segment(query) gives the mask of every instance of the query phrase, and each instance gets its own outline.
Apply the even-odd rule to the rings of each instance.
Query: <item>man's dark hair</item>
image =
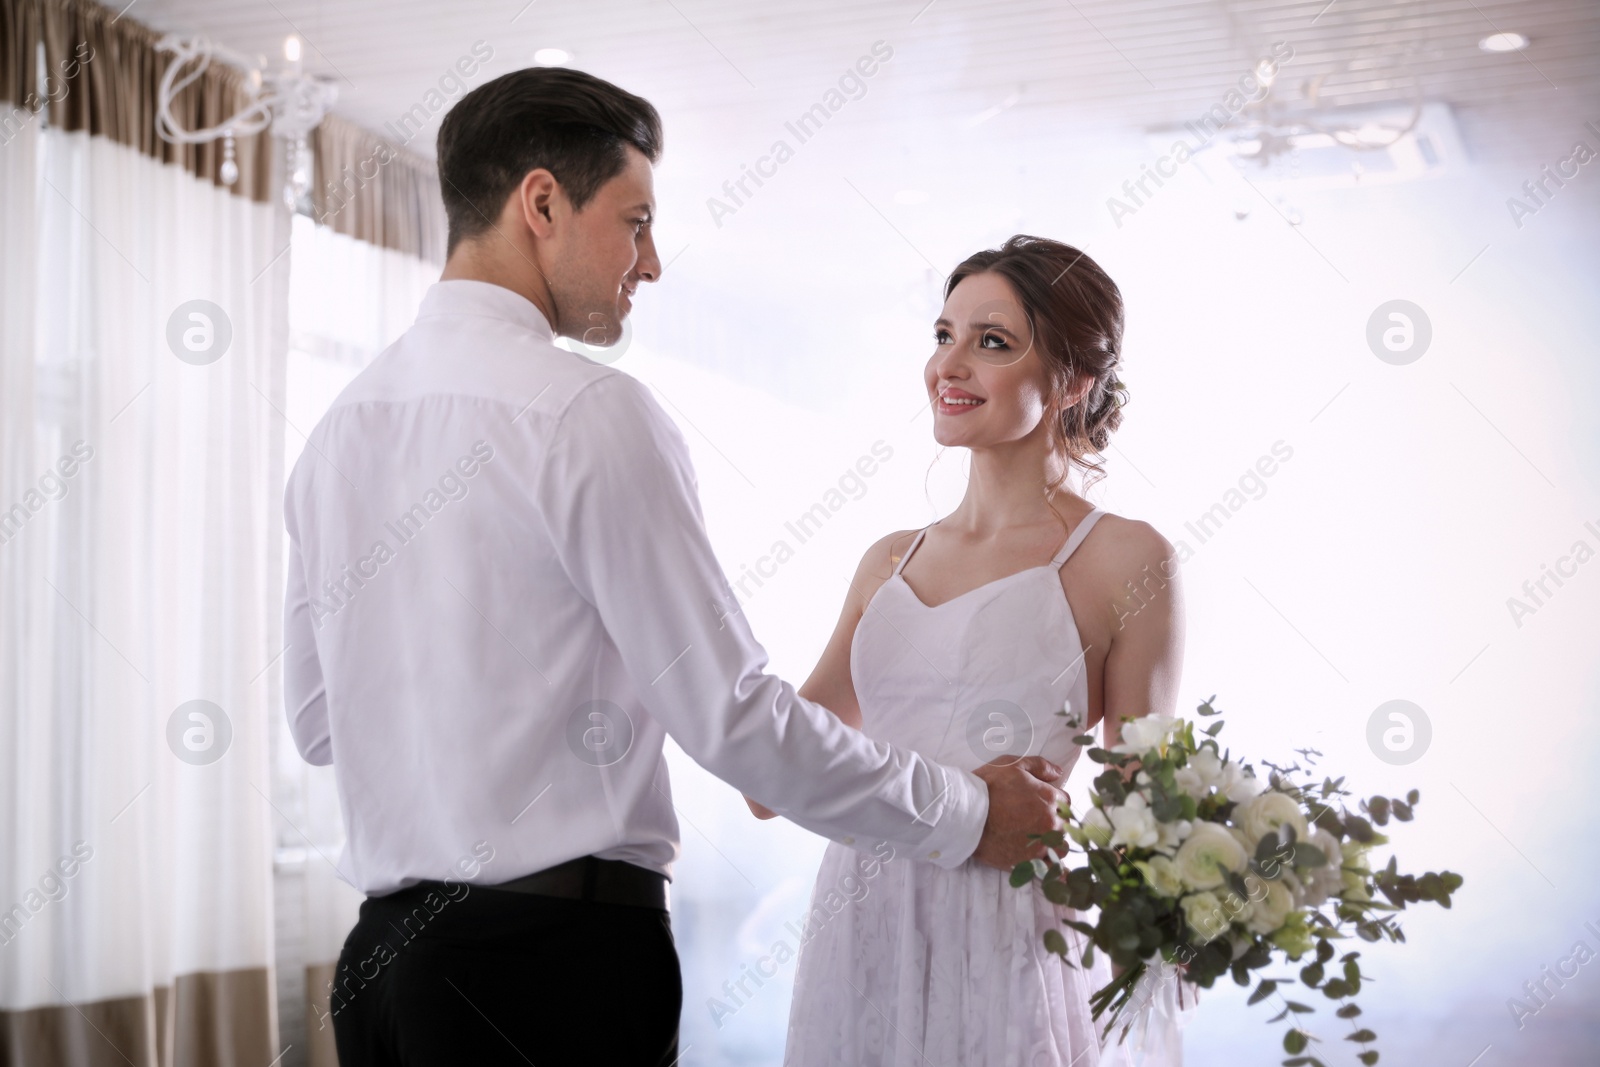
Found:
[[[531,169],[549,169],[575,208],[581,210],[604,184],[625,169],[627,144],[635,147],[654,164],[662,152],[661,119],[655,108],[647,101],[594,76],[572,69],[535,67],[504,74],[467,94],[445,115],[436,142],[442,196],[448,220],[448,252],[462,240],[484,233],[498,217],[507,199]]]

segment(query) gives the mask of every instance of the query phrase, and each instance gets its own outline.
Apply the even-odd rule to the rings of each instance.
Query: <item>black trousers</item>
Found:
[[[668,912],[660,909],[537,896],[456,883],[426,882],[388,896],[367,898],[343,947],[330,998],[330,1011],[341,1067],[426,1067],[458,1064],[551,1067],[669,1067],[676,1062],[682,980]]]

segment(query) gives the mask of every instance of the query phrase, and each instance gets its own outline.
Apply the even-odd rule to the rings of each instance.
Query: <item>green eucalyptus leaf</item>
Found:
[[[1247,1005],[1253,1005],[1267,998],[1276,989],[1278,984],[1276,980],[1268,979],[1262,979],[1257,988],[1247,1000]]]

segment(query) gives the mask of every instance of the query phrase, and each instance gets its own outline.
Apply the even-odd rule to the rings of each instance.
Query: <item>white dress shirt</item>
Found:
[[[628,375],[554,346],[551,327],[534,304],[498,285],[455,279],[431,287],[414,326],[351,382],[313,431],[286,487],[285,514],[290,539],[284,688],[291,732],[304,759],[334,766],[348,837],[340,871],[355,888],[377,896],[428,878],[495,884],[590,853],[671,874],[679,837],[663,750],[665,733],[717,777],[812,831],[859,848],[887,840],[905,854],[953,868],[971,857],[988,815],[988,790],[977,776],[867,738],[772,675],[707,540],[686,444],[648,389]]]

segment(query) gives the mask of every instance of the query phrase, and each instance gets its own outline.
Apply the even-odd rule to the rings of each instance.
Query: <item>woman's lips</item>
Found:
[[[935,410],[941,414],[953,416],[969,413],[979,407],[985,402],[983,398],[975,397],[957,390],[952,390],[939,394],[935,402]]]

